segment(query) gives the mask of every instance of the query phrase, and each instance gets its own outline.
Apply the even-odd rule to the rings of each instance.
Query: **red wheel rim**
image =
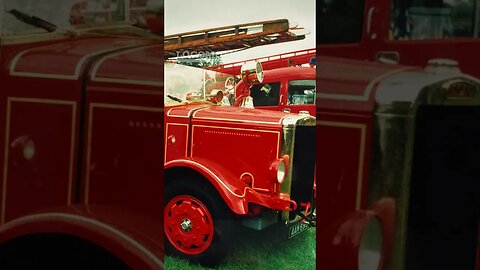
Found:
[[[205,251],[210,245],[213,239],[214,229],[213,219],[209,211],[201,201],[189,195],[180,195],[171,199],[165,207],[164,222],[164,228],[165,234],[169,241],[177,250],[190,255],[196,255]]]

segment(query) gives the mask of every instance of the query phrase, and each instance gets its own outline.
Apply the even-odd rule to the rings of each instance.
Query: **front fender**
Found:
[[[231,210],[235,213],[240,215],[248,213],[248,205],[245,199],[247,191],[252,188],[250,188],[219,165],[206,159],[196,158],[175,160],[166,163],[164,167],[165,171],[174,168],[187,167],[199,173],[207,179],[215,188]]]
[[[126,216],[133,217],[127,214],[124,209],[117,211],[111,208],[82,207],[67,207],[49,212],[42,212],[24,216],[10,221],[0,227],[0,245],[21,237],[26,237],[41,234],[59,234],[77,237],[88,241],[106,250],[134,269],[164,269],[163,262],[163,239],[161,221],[159,223],[158,235],[161,240],[154,244],[152,238],[157,238],[157,236],[147,235],[148,232],[139,233],[125,223]],[[138,214],[134,214],[136,223],[146,223],[141,221],[143,218],[138,218]],[[116,217],[114,213],[123,213]]]
[[[189,159],[174,160],[164,164],[165,171],[168,171],[169,169],[185,167],[195,171],[199,173],[207,179],[215,188],[231,210],[236,214],[243,215],[248,213],[248,203],[254,203],[276,210],[287,211],[292,210],[291,207],[292,202],[287,194],[274,195],[270,194],[261,194],[254,190],[228,171],[218,164],[209,160],[200,158],[191,158]]]

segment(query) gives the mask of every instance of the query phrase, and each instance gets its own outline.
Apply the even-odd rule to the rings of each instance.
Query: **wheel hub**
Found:
[[[164,227],[165,235],[173,247],[186,254],[195,255],[199,254],[206,250],[212,243],[214,232],[214,222],[209,210],[201,201],[194,197],[189,195],[179,195],[170,200],[165,207],[164,220]]]
[[[190,232],[192,228],[192,222],[188,219],[184,219],[181,223],[180,225],[183,231],[188,232]]]

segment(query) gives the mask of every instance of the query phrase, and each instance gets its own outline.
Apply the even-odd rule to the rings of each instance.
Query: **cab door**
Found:
[[[367,7],[378,11],[379,15],[373,15],[371,23],[373,30],[377,32],[378,42],[373,43],[373,52],[371,56],[375,61],[386,63],[398,63],[403,65],[426,66],[430,59],[439,58],[448,58],[458,62],[462,71],[476,76],[480,76],[475,56],[480,45],[479,12],[479,0],[463,0],[459,1],[447,0],[422,0],[418,1],[396,0],[387,1],[369,0]]]
[[[283,93],[286,93],[286,89],[285,82],[279,81],[269,81],[253,85],[250,90],[250,95],[253,99],[253,103],[255,108],[265,109],[270,110],[279,110],[279,106],[281,106],[281,100],[285,98]]]

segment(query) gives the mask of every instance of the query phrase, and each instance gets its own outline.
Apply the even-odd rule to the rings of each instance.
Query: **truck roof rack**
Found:
[[[242,24],[206,29],[165,36],[164,39],[165,58],[182,56],[182,50],[211,52],[215,52],[239,49],[247,48],[264,45],[304,39],[309,32],[304,29],[295,25],[290,25],[288,19],[280,19]]]

